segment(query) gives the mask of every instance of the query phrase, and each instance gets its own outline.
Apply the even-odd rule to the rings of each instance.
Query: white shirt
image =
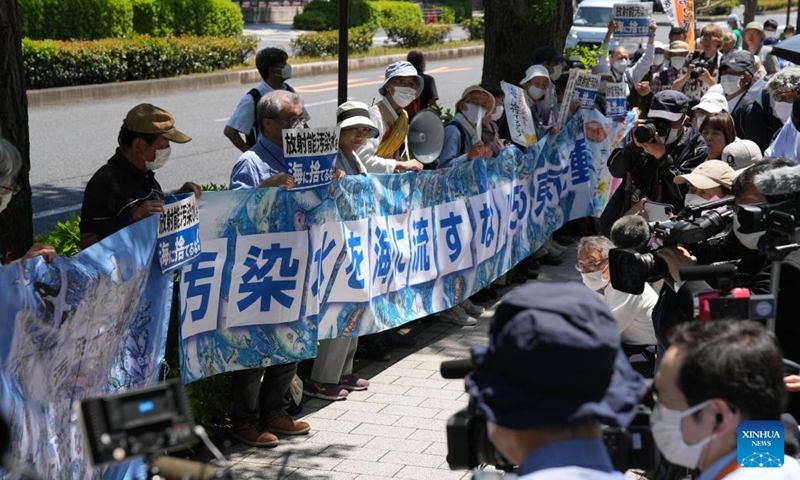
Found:
[[[790,118],[784,125],[777,135],[772,143],[764,152],[764,157],[771,157],[775,156],[784,157],[792,159],[796,159],[800,158],[800,135]]]
[[[226,125],[245,135],[250,133],[256,120],[255,107],[252,96],[248,93],[243,96],[232,115],[227,121]],[[256,88],[263,97],[274,89],[263,80]],[[311,119],[310,115],[304,106],[303,114],[307,122]],[[283,90],[294,92],[292,88],[284,83]],[[261,137],[260,131],[257,138]]]
[[[644,292],[640,295],[629,294],[616,290],[610,284],[603,290],[603,299],[614,315],[619,327],[622,342],[631,345],[653,345],[657,343],[652,320],[652,312],[658,300],[658,295],[648,284],[644,284]]]
[[[556,480],[622,480],[626,478],[621,472],[612,472],[608,473],[597,470],[574,466],[563,467],[540,470],[518,478],[518,480],[547,480],[551,479]]]
[[[368,173],[393,173],[396,167],[397,160],[393,159],[378,157],[376,153],[380,144],[381,140],[388,129],[388,122],[385,121],[377,104],[369,107],[369,113],[371,119],[378,129],[379,135],[375,138],[369,138],[362,147],[357,150],[356,152],[364,165]],[[384,102],[393,116],[392,123],[396,122],[398,118],[396,113],[385,98],[381,98],[380,102]]]

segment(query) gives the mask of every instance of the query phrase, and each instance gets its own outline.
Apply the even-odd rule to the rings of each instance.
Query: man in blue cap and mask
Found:
[[[603,301],[580,283],[537,283],[516,290],[504,297],[491,326],[489,346],[474,347],[471,354],[476,369],[466,380],[469,395],[486,417],[489,436],[496,449],[511,463],[519,466],[517,473],[520,479],[623,479],[622,473],[615,471],[602,439],[601,424],[626,427],[636,415],[638,402],[645,390],[644,381],[631,367],[620,347],[620,336],[615,319]]]

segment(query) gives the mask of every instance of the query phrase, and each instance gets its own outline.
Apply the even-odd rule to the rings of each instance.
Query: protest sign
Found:
[[[178,196],[168,196],[164,203],[164,210],[159,220],[157,253],[162,272],[166,273],[189,263],[199,255],[201,248],[198,230],[199,218],[199,211],[194,193]]]
[[[570,70],[568,79],[563,98],[566,99],[573,99],[574,97],[575,88],[578,76],[581,74],[581,69],[574,68]],[[557,125],[559,130],[564,126],[569,115],[571,105],[572,101],[562,101],[558,115]]]
[[[574,99],[580,102],[582,109],[590,109],[594,108],[595,101],[600,80],[600,76],[584,72],[580,72],[576,78],[574,94]]]
[[[627,114],[626,89],[626,83],[607,83],[606,86],[605,100],[606,114],[607,117],[625,117]]]
[[[283,146],[289,174],[294,180],[294,189],[301,190],[328,185],[333,178],[335,159],[338,151],[339,135],[339,128],[319,128],[291,129],[283,130]]]
[[[687,39],[686,40],[690,50],[695,51],[695,33],[694,0],[662,0],[664,12],[670,19],[673,26],[680,26],[685,30]]]
[[[316,356],[318,340],[375,333],[451,307],[489,284],[535,250],[564,222],[592,213],[593,159],[583,134],[583,115],[579,111],[555,138],[538,142],[527,155],[514,148],[505,148],[497,158],[473,161],[441,172],[424,171],[416,175],[349,175],[328,188],[301,192],[282,189],[260,189],[204,193],[199,226],[204,249],[198,262],[183,269],[181,282],[182,376],[185,383],[222,372],[291,362]]]
[[[104,469],[92,468],[84,457],[83,433],[74,419],[73,402],[143,386],[157,381],[164,353],[172,294],[172,276],[163,274],[155,258],[158,218],[151,216],[115,233],[72,258],[57,257],[51,265],[39,257],[0,267],[0,289],[3,293],[3,307],[0,311],[0,407],[11,428],[8,457],[41,478],[78,479],[98,478]],[[117,465],[108,470],[124,469],[125,465]]]
[[[612,34],[616,37],[645,37],[650,36],[649,24],[653,13],[653,3],[649,2],[647,3],[622,3],[613,5],[614,17],[616,24],[616,28]]]
[[[510,133],[511,140],[520,145],[530,146],[536,143],[537,139],[535,123],[530,109],[527,103],[525,91],[519,87],[501,80],[501,87],[505,95],[504,100],[504,109],[506,113],[506,118]]]

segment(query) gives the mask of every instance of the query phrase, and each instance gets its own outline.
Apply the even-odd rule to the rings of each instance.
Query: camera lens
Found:
[[[634,131],[634,135],[636,139],[639,143],[647,143],[651,142],[654,138],[656,131],[655,125],[648,123],[636,127]]]

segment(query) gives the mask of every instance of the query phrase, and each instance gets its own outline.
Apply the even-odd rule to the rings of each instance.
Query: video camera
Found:
[[[700,321],[723,320],[767,320],[775,315],[775,298],[771,295],[756,295],[746,288],[736,288],[735,278],[737,274],[737,269],[732,263],[723,265],[706,265],[681,268],[680,275],[682,280],[690,281],[694,280],[713,281],[718,285],[719,289],[696,293],[693,300],[694,304],[694,318]]]
[[[788,253],[799,248],[797,231],[800,227],[800,198],[791,198],[777,203],[750,205],[739,205],[735,207],[740,233],[752,233],[764,231],[766,235],[759,241],[759,247],[773,260],[782,260]]]
[[[707,261],[726,255],[725,240],[720,234],[732,231],[733,211],[718,212],[714,209],[733,203],[733,199],[723,199],[701,205],[688,207],[670,221],[652,223],[651,228],[651,235],[660,242],[662,246],[683,246],[698,258],[699,263],[711,263]],[[609,250],[609,265],[612,288],[626,293],[641,294],[644,290],[644,283],[660,280],[669,274],[667,263],[656,254],[658,248],[651,248],[648,244],[635,248],[617,248]]]
[[[448,448],[447,461],[452,470],[471,469],[486,465],[491,465],[500,470],[510,472],[516,469],[494,446],[489,437],[486,419],[480,409],[470,400],[467,407],[450,417],[446,423]],[[622,472],[634,468],[648,471],[656,468],[660,459],[650,429],[649,419],[653,404],[639,404],[639,410],[631,425],[626,428],[603,426],[603,440],[615,468]],[[474,366],[470,358],[442,362],[440,370],[444,379],[462,379],[473,370]],[[651,399],[652,395],[647,394],[644,399]]]

